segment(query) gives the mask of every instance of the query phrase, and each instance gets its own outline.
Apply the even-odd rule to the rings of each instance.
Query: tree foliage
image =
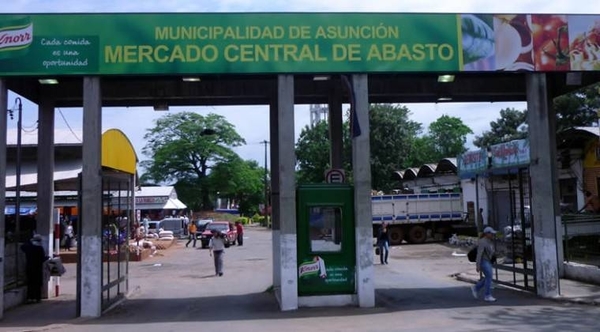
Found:
[[[553,101],[553,108],[557,114],[556,123],[557,131],[559,131],[573,127],[594,125],[598,122],[597,110],[600,109],[600,82],[582,89],[557,97]]]
[[[432,161],[437,161],[447,157],[455,157],[463,153],[467,150],[465,146],[467,135],[473,133],[471,129],[463,123],[460,118],[443,115],[429,125],[429,130],[427,135],[430,140],[429,144],[431,144],[434,153],[429,160]]]
[[[556,130],[559,131],[573,127],[584,126],[594,126],[598,120],[597,111],[600,107],[600,82],[585,88],[562,95],[555,98],[552,103],[552,108],[556,115]],[[500,118],[490,123],[491,129],[476,137],[473,144],[480,148],[516,139],[526,138],[528,134],[527,120],[528,110],[520,111],[510,108],[501,110]]]
[[[219,190],[218,196],[238,202],[240,214],[251,215],[258,212],[258,208],[259,204],[264,203],[264,168],[259,166],[257,162],[253,160],[243,160],[236,155],[225,161],[220,162],[213,167],[209,176],[211,187]]]
[[[473,143],[476,147],[483,148],[497,144],[527,137],[527,111],[520,111],[513,108],[508,108],[500,110],[500,118],[494,121],[490,122],[491,129],[483,133],[479,136],[475,136]]]
[[[319,183],[324,182],[324,172],[331,167],[330,162],[330,154],[331,144],[329,138],[329,124],[323,120],[312,126],[306,126],[301,132],[296,147],[297,169],[298,167],[297,178],[297,183]],[[346,120],[343,125],[343,167],[347,174],[351,169],[351,144],[349,136],[349,125]]]
[[[223,117],[212,113],[205,116],[191,112],[183,112],[164,116],[155,121],[155,126],[148,130],[144,137],[147,142],[142,152],[151,159],[142,163],[146,169],[147,178],[156,182],[181,182],[187,185],[200,187],[202,208],[209,209],[211,205],[209,184],[207,180],[208,171],[212,165],[230,158],[236,154],[231,148],[245,143],[244,139],[237,133],[233,125]],[[210,129],[215,132],[208,134],[204,134],[206,129]]]
[[[470,128],[463,124],[460,119],[446,116],[431,124],[429,135],[422,135],[422,125],[417,122],[410,120],[410,111],[407,107],[387,104],[373,104],[369,112],[370,124],[371,160],[371,179],[373,189],[386,191],[392,188],[395,184],[390,180],[392,172],[410,167],[419,166],[426,163],[437,162],[444,157],[452,157],[464,152],[465,148],[466,135],[472,132]],[[322,122],[312,127],[306,127],[302,130],[296,149],[298,164],[298,182],[323,182],[323,172],[329,168],[329,154],[330,148],[328,123]],[[344,169],[351,174],[351,140],[349,136],[349,124],[347,120],[344,124]]]
[[[435,161],[440,159],[437,154],[434,147],[434,143],[431,137],[427,135],[423,135],[414,138],[412,147],[410,153],[406,157],[405,164],[400,166],[399,169],[404,169],[410,167],[417,167],[424,164],[431,163]]]
[[[372,104],[369,115],[370,120],[371,160],[371,179],[373,188],[379,190],[389,190],[393,185],[390,180],[392,172],[400,169],[415,166],[410,164],[411,160],[410,156],[415,150],[415,139],[422,131],[422,125],[409,119],[411,112],[407,107],[388,104]]]

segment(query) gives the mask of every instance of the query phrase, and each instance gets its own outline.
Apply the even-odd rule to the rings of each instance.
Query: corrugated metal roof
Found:
[[[575,127],[575,129],[579,130],[583,130],[591,133],[597,136],[600,136],[600,128],[598,127]]]
[[[69,144],[69,145],[76,144],[82,144],[82,131],[71,131],[67,129],[55,129],[54,136],[54,145]],[[30,131],[22,130],[21,141],[22,145],[38,145],[38,129]],[[17,144],[17,128],[11,128],[7,130],[7,144],[8,146]]]
[[[56,161],[54,168],[54,181],[73,179],[77,179],[78,175],[82,170],[81,161],[71,160],[69,161]],[[28,186],[37,184],[37,163],[23,163],[21,166],[21,186]],[[16,185],[16,171],[14,165],[7,165],[6,178],[6,189],[13,189]]]
[[[135,192],[135,196],[138,197],[147,197],[166,196],[171,197],[171,194],[175,196],[171,198],[177,198],[177,197],[174,191],[174,187],[172,186],[155,186],[153,187],[140,187],[138,191]]]

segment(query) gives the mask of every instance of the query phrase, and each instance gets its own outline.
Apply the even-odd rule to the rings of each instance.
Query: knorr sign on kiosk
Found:
[[[364,72],[438,72],[519,70],[540,71],[600,70],[600,15],[510,15],[438,14],[258,13],[218,14],[112,14],[0,15],[0,75],[163,74],[181,74]]]

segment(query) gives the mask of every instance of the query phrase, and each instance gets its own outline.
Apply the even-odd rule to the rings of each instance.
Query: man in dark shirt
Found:
[[[380,255],[380,261],[382,265],[388,264],[389,248],[389,241],[390,243],[389,237],[388,226],[386,222],[383,222],[380,227],[378,232],[377,241],[377,246],[379,247]]]
[[[43,265],[47,258],[44,248],[42,246],[42,237],[38,234],[36,234],[29,243],[23,244],[20,249],[25,253],[26,261],[27,289],[27,299],[28,303],[39,302],[41,301],[41,296],[43,281]]]

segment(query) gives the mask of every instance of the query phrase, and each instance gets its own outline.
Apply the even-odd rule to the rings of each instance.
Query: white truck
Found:
[[[380,226],[383,222],[387,222],[391,245],[401,244],[403,240],[413,243],[421,243],[425,242],[429,234],[440,233],[448,236],[452,231],[453,225],[464,223],[467,214],[463,212],[462,193],[429,193],[425,194],[412,194],[382,195],[372,196],[372,207],[373,233],[376,238]]]

